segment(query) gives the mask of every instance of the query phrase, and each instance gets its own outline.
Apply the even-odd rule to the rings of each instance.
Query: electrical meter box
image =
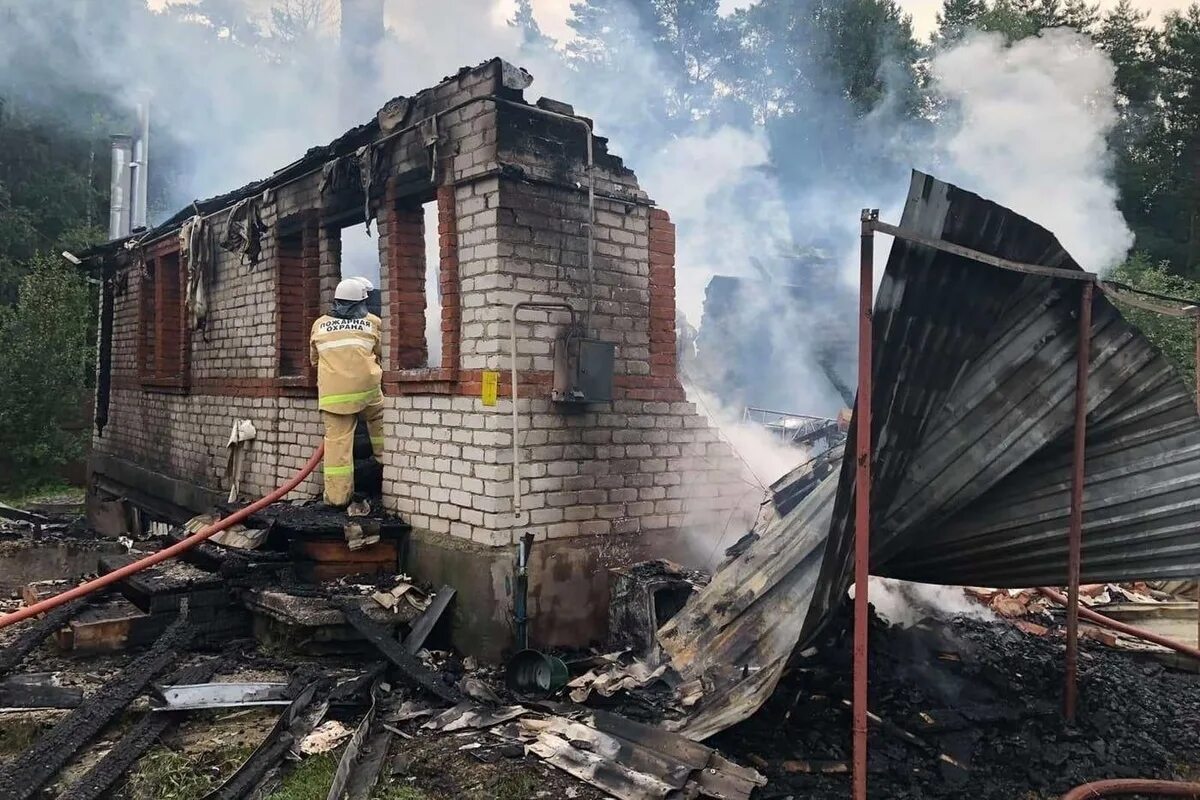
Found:
[[[580,404],[606,402],[612,401],[612,394],[615,354],[615,343],[567,335],[556,340],[554,348],[554,380],[551,398],[554,402]]]

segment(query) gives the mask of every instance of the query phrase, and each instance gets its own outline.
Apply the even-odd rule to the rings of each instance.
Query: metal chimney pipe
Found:
[[[132,137],[123,134],[111,135],[111,165],[109,235],[110,240],[122,238],[130,234],[131,228],[131,204],[132,200],[131,167],[133,145]]]
[[[147,227],[148,217],[149,140],[150,118],[149,98],[145,97],[137,106],[137,130],[134,142],[134,170],[132,176],[132,189],[133,195],[131,217],[131,229]]]

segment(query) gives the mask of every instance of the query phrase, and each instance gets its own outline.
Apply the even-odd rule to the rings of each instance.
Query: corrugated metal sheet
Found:
[[[1022,586],[1065,582],[1080,282],[1006,271],[897,238],[877,294],[874,315],[872,574],[940,583]],[[1188,389],[1157,350],[1098,292],[1092,312],[1082,576],[1087,582],[1191,576],[1200,571],[1200,421]],[[855,472],[852,460],[843,460],[840,470],[792,507],[793,485],[807,488],[813,478],[793,475],[775,494],[790,499],[747,551],[721,569],[708,587],[659,633],[660,642],[683,680],[700,686],[704,695],[679,729],[701,738],[748,716],[767,698],[792,650],[818,630],[851,584]],[[1051,233],[1009,210],[922,173],[914,173],[901,228],[1016,262],[1079,270]],[[854,452],[856,421],[845,449]]]
[[[876,443],[872,543],[873,574],[930,582],[1014,586],[1065,582],[1080,283],[1000,270],[897,239],[876,299],[874,343],[876,394],[872,401]],[[1200,537],[1193,522],[1200,510],[1200,422],[1188,389],[1153,345],[1099,292],[1094,298],[1088,385],[1088,424],[1082,569],[1084,581],[1175,577],[1200,570]],[[1069,269],[1079,269],[1051,233],[1009,210],[919,172],[913,178],[901,227],[1011,260]],[[845,464],[816,609],[823,612],[842,595],[850,580],[853,531],[854,470]]]

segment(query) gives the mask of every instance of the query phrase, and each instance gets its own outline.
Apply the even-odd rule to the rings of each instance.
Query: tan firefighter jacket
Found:
[[[319,406],[321,410],[339,414],[355,414],[382,397],[381,386],[382,370],[380,364],[381,354],[382,326],[380,318],[369,313],[362,319],[344,319],[324,314],[313,324],[310,340],[310,361],[317,367]]]

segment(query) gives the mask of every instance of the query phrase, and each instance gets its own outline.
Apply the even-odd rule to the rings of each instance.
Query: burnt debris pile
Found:
[[[1195,676],[1094,643],[1082,642],[1079,679],[1080,708],[1076,727],[1067,726],[1060,713],[1063,682],[1063,639],[1027,635],[1015,627],[960,618],[948,622],[928,620],[909,628],[895,627],[873,617],[870,638],[870,772],[873,794],[894,799],[967,797],[1002,800],[1031,796],[1056,796],[1074,786],[1101,777],[1180,778],[1179,770],[1200,757],[1200,683]],[[718,735],[710,742],[741,762],[757,765],[771,780],[760,797],[844,798],[848,791],[851,744],[851,631],[847,622],[833,625],[823,644],[796,657],[768,703],[755,717]]]

